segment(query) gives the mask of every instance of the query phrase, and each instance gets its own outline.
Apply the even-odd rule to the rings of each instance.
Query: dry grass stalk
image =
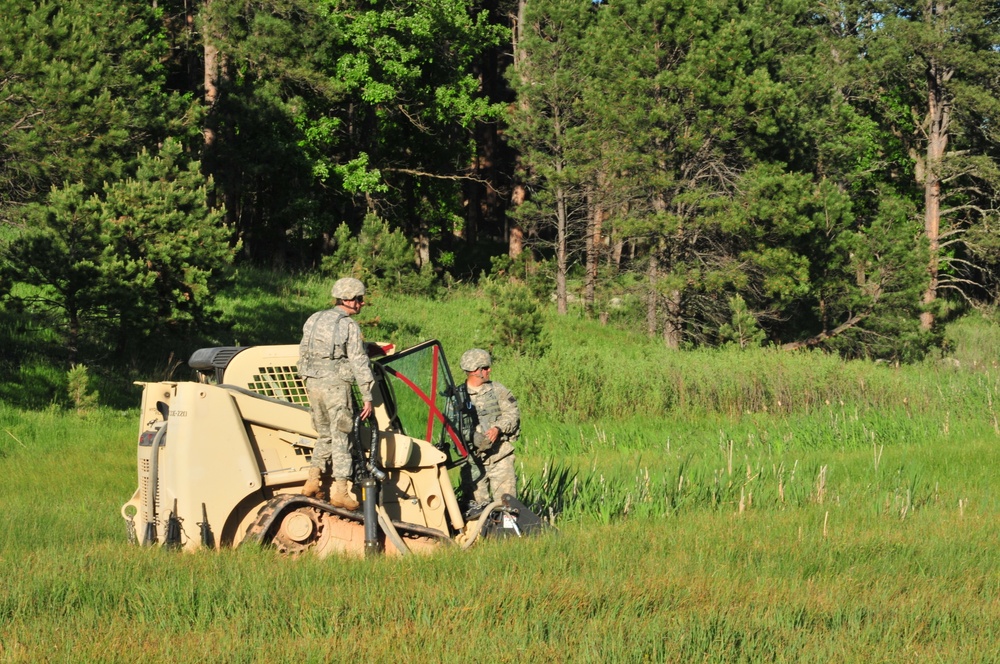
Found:
[[[827,465],[823,465],[820,469],[817,480],[816,500],[818,504],[822,505],[824,502],[826,490],[826,485]]]

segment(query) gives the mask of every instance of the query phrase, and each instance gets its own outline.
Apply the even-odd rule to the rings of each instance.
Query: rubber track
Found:
[[[257,518],[248,527],[244,539],[240,542],[240,546],[247,542],[266,543],[267,534],[278,522],[278,518],[287,511],[306,506],[313,507],[321,512],[331,514],[343,519],[363,523],[363,513],[336,507],[326,502],[297,494],[283,494],[268,501],[258,514]],[[435,529],[403,522],[391,521],[398,530],[419,536],[423,536],[441,540],[446,544],[452,544],[453,540],[444,533]]]

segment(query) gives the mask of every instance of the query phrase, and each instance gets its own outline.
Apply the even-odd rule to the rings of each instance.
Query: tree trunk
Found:
[[[472,180],[466,180],[463,185],[464,192],[465,220],[464,229],[459,233],[469,246],[478,242],[479,229],[481,225],[482,213],[481,184]],[[475,159],[471,170],[474,177],[479,178],[478,154]]]
[[[508,233],[508,254],[511,259],[516,259],[520,256],[524,249],[525,234],[523,228],[518,222],[507,215]],[[526,191],[524,185],[520,183],[514,186],[510,202],[513,207],[517,207],[524,203],[526,195]]]
[[[663,329],[663,338],[667,347],[673,350],[679,349],[681,340],[681,329],[680,324],[681,318],[680,305],[681,295],[679,290],[674,289],[670,291],[669,296],[667,296],[665,306],[665,317]]]
[[[556,188],[556,229],[557,233],[556,244],[556,288],[557,312],[561,315],[566,315],[567,309],[568,236],[568,227],[566,197],[565,192],[561,186]]]
[[[586,247],[587,251],[586,266],[586,279],[585,302],[588,311],[593,311],[596,303],[596,287],[598,276],[599,259],[603,242],[602,234],[603,218],[604,213],[595,195],[592,191],[588,197],[588,229]]]
[[[657,297],[656,284],[658,277],[658,251],[655,246],[651,249],[647,277],[648,282],[647,301],[647,312],[646,316],[647,332],[650,337],[656,335],[657,323]]]
[[[421,226],[414,241],[415,251],[415,258],[418,269],[430,262],[430,239],[426,228]]]
[[[78,357],[78,353],[80,330],[79,309],[73,301],[68,298],[66,306],[68,326],[66,342],[67,350],[67,359],[70,367],[74,366]]]
[[[509,226],[508,239],[508,254],[511,259],[515,259],[519,257],[523,251],[524,247],[524,232],[520,225],[515,222],[511,221]]]
[[[592,311],[594,307],[595,293],[595,277],[596,271],[592,272],[591,267],[593,258],[595,254],[594,237],[594,227],[596,219],[596,206],[594,200],[594,196],[592,191],[588,191],[586,195],[587,215],[587,227],[585,243],[585,251],[586,255],[585,262],[584,305],[588,313]]]
[[[520,47],[524,26],[524,16],[526,0],[518,0],[516,15],[510,17],[511,27],[511,51],[513,55],[513,67],[523,78],[524,74],[522,65],[526,56]],[[508,253],[510,258],[515,259],[524,251],[524,229],[507,215],[508,231]],[[510,204],[515,207],[519,206],[526,200],[526,190],[523,183],[516,183],[513,187]],[[526,103],[523,98],[519,102],[523,109]]]
[[[218,120],[215,109],[219,99],[225,61],[224,56],[213,42],[213,27],[207,23],[203,27],[203,49],[204,63],[203,82],[204,92],[203,103],[205,110],[203,132],[206,159],[202,163],[212,164],[214,155],[217,150],[219,138],[217,132]],[[215,179],[215,187],[209,189],[207,196],[209,206],[215,208],[221,203],[225,208],[227,221],[243,239],[244,232],[241,226],[237,206],[232,202],[236,199],[227,189],[226,178],[217,172],[212,174]],[[204,0],[203,12],[207,15],[212,5],[213,0]],[[243,252],[250,253],[250,242],[244,242]],[[208,171],[216,170],[209,166]]]
[[[926,156],[923,171],[923,184],[925,197],[924,230],[930,253],[928,268],[928,285],[921,302],[929,309],[921,313],[921,329],[930,330],[934,323],[934,313],[930,308],[937,299],[941,221],[941,167],[949,139],[950,103],[946,98],[944,86],[951,77],[952,71],[941,66],[937,60],[931,59],[927,69],[928,99]]]
[[[204,75],[203,79],[204,93],[204,105],[206,109],[205,121],[203,132],[206,149],[210,150],[215,146],[217,138],[214,124],[213,111],[219,97],[219,83],[222,60],[219,50],[212,42],[211,31],[206,25],[203,40],[204,64]],[[205,0],[203,9],[207,12],[210,8],[213,0]]]
[[[622,257],[624,248],[624,240],[619,240],[614,243],[611,250],[610,264],[613,265],[616,271],[620,270]]]
[[[525,54],[519,47],[523,37],[525,9],[527,0],[518,0],[516,16],[511,19],[513,24],[511,32],[513,60],[515,68],[518,68],[525,58]]]

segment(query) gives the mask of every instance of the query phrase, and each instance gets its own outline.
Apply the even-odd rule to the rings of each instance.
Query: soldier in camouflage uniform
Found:
[[[468,437],[486,472],[474,482],[467,465],[464,478],[465,486],[474,489],[474,502],[466,513],[467,518],[475,518],[491,499],[498,500],[504,493],[516,497],[516,484],[514,446],[518,439],[520,428],[520,418],[517,400],[507,387],[490,379],[491,357],[487,351],[480,349],[470,349],[461,356],[460,367],[466,374],[466,387],[473,412],[472,425],[474,429]]]
[[[312,456],[308,479],[301,493],[307,496],[320,495],[327,467],[332,480],[329,501],[333,505],[352,510],[358,509],[359,504],[346,485],[352,469],[348,435],[353,427],[351,392],[352,383],[357,383],[364,405],[360,415],[363,420],[372,414],[372,391],[374,379],[363,344],[360,326],[351,316],[359,313],[364,304],[365,287],[360,280],[344,277],[335,282],[330,295],[336,300],[334,308],[315,313],[306,321],[300,346],[299,375],[304,379],[310,403],[313,425],[318,435]]]

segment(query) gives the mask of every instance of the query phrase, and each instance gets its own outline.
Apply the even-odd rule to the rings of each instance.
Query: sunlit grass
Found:
[[[591,523],[568,525],[557,535],[526,541],[487,542],[467,552],[443,552],[427,558],[368,560],[285,559],[263,550],[187,555],[108,544],[80,548],[44,549],[24,559],[0,592],[4,655],[6,661],[156,661],[161,658],[239,661],[325,661],[358,658],[412,662],[478,658],[493,661],[664,661],[694,659],[750,661],[862,661],[907,659],[914,653],[945,661],[983,661],[996,637],[998,580],[990,571],[1000,562],[993,520],[980,515],[926,513],[912,520],[830,518],[819,506],[765,517],[691,513],[669,521],[639,520],[608,526]]]
[[[531,540],[483,541],[471,549],[403,559],[291,559],[260,549],[184,554],[129,545],[119,510],[136,486],[136,412],[101,408],[82,415],[57,404],[30,411],[0,403],[0,632],[1,662],[334,661],[640,662],[645,661],[744,661],[749,662],[992,661],[1000,633],[998,501],[998,375],[986,348],[956,347],[958,361],[903,367],[768,350],[671,352],[655,341],[586,319],[549,317],[553,348],[539,360],[499,352],[494,374],[520,397],[524,423],[518,454],[522,496],[555,522],[559,531]],[[328,304],[328,280],[255,272],[221,303],[233,322],[225,343],[296,343],[306,315]],[[441,340],[453,363],[465,348],[481,343],[484,328],[474,293],[458,293],[433,301],[374,292],[361,318],[366,336],[405,346],[432,336]],[[988,342],[995,330],[961,329],[962,344]]]
[[[185,554],[129,546],[118,510],[135,486],[134,414],[103,410],[82,416],[53,409],[33,413],[0,407],[2,496],[0,560],[8,571],[0,590],[0,656],[5,661],[213,661],[391,659],[405,662],[482,658],[491,661],[664,661],[694,659],[751,661],[896,661],[913,655],[948,661],[983,661],[1000,616],[995,468],[1000,459],[990,425],[953,422],[948,436],[933,428],[911,439],[909,426],[874,421],[900,433],[877,438],[871,449],[859,445],[770,446],[712,419],[701,434],[692,422],[683,441],[618,449],[600,425],[581,432],[579,448],[559,459],[523,452],[523,482],[537,488],[564,468],[574,479],[563,487],[557,533],[529,541],[485,541],[468,552],[444,551],[424,559],[286,559],[263,549]],[[787,422],[776,416],[754,423],[759,427],[808,426],[809,416]],[[812,426],[835,431],[843,419],[819,412]]]

